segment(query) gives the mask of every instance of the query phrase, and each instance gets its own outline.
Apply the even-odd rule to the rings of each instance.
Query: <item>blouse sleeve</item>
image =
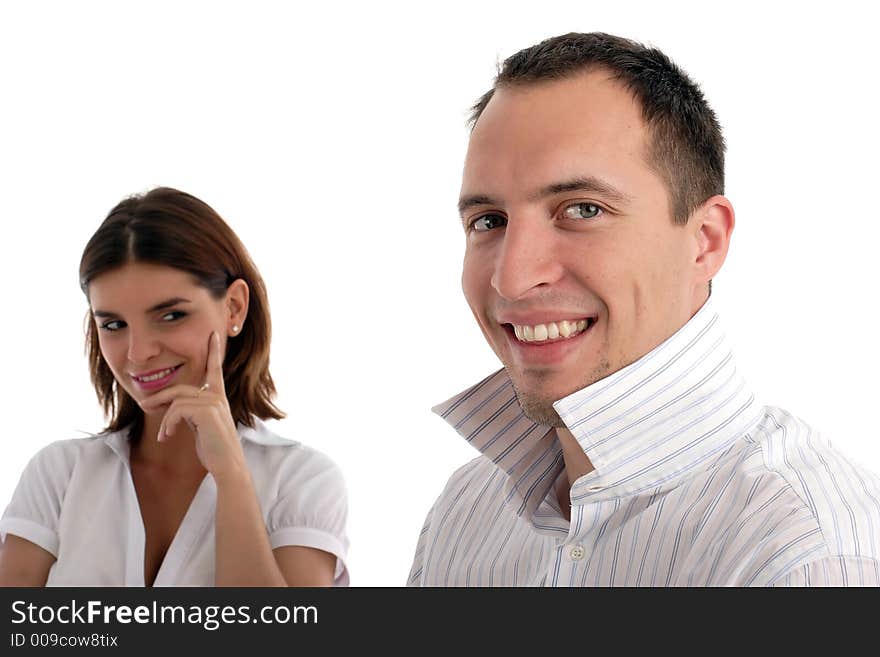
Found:
[[[75,462],[74,450],[69,449],[69,440],[51,444],[38,452],[27,465],[0,522],[0,541],[5,541],[7,533],[19,536],[43,548],[57,558],[59,547],[59,519],[66,490]]]
[[[317,451],[302,447],[293,451],[298,458],[289,458],[281,474],[278,497],[269,509],[267,521],[270,542],[273,549],[284,546],[303,546],[325,551],[336,557],[334,584],[338,586],[348,586],[349,576],[346,561],[348,542],[346,531],[348,508],[346,486],[340,470],[329,458]]]

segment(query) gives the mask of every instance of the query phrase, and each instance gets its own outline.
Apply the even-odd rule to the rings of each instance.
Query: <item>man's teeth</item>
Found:
[[[145,382],[149,382],[154,381],[167,376],[176,369],[172,367],[150,375],[142,377],[135,377],[138,381]]]
[[[529,342],[538,342],[560,338],[569,338],[574,336],[585,330],[590,323],[586,318],[579,320],[564,320],[557,322],[552,322],[532,326],[512,324],[516,336],[519,340]]]

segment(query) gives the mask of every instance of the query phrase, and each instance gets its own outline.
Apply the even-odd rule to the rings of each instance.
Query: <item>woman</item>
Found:
[[[88,299],[87,350],[93,384],[110,423],[102,435],[53,443],[39,452],[28,465],[0,523],[0,585],[124,586],[165,585],[317,586],[347,583],[345,526],[347,510],[344,483],[338,469],[321,453],[273,435],[260,420],[284,417],[271,401],[275,391],[269,369],[270,320],[264,283],[237,236],[209,206],[190,195],[165,187],[118,203],[88,243],[80,263],[80,284]]]

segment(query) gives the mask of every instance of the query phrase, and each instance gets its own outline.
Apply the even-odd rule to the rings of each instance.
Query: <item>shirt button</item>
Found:
[[[582,559],[585,555],[585,548],[579,544],[572,547],[570,551],[570,558],[574,561],[578,561]]]

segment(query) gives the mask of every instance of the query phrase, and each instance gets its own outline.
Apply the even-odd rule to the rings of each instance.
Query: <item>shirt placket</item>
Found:
[[[577,586],[583,585],[588,571],[593,571],[601,557],[599,551],[608,531],[609,520],[619,505],[615,500],[573,505],[568,536],[556,546],[556,554],[547,577],[547,585],[560,587]]]

